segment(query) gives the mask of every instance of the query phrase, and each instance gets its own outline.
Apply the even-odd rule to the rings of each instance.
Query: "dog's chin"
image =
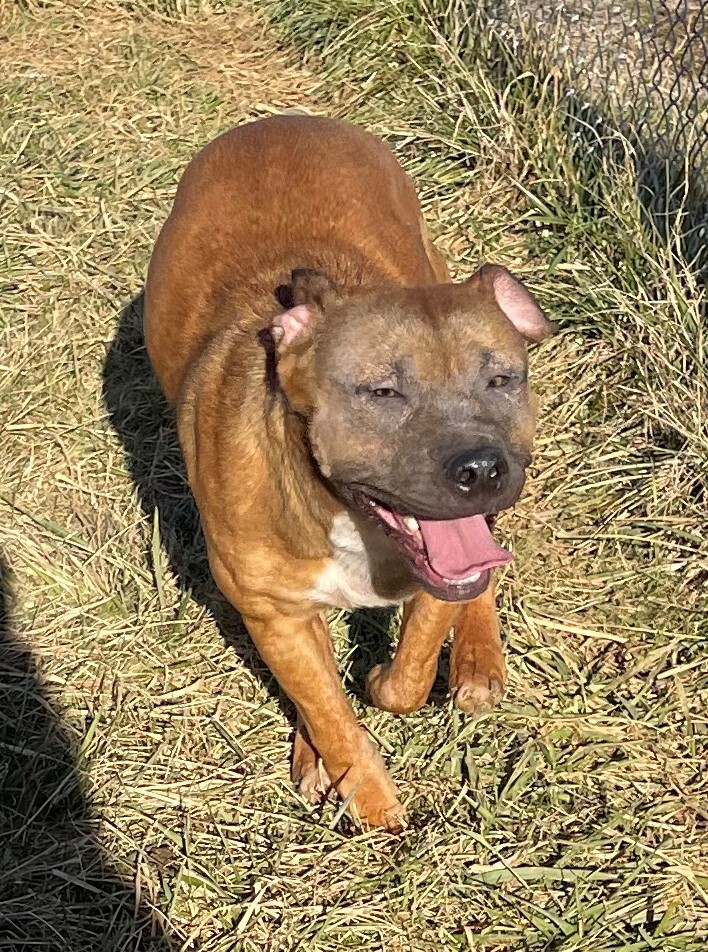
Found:
[[[393,541],[423,588],[437,599],[450,602],[471,601],[484,593],[490,583],[492,568],[511,562],[512,556],[493,540],[491,533],[496,515],[483,513],[462,518],[428,519],[408,513],[388,496],[385,503],[368,491],[359,487],[340,487],[339,495],[349,507],[371,520]]]

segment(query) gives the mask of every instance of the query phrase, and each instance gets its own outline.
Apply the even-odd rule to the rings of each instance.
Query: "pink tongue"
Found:
[[[440,521],[418,520],[427,552],[428,560],[435,572],[445,578],[453,580],[461,580],[477,572],[510,563],[514,557],[494,540],[483,515],[477,515],[467,518]]]

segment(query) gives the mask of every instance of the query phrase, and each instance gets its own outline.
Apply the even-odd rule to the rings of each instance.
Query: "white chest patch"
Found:
[[[363,525],[357,525],[349,513],[340,513],[335,517],[329,537],[333,550],[332,554],[309,596],[316,602],[334,607],[348,608],[355,607],[382,607],[398,604],[413,591],[413,586],[401,571],[398,559],[392,546],[387,539],[374,529],[369,533]],[[394,583],[386,586],[386,590],[393,589],[389,597],[379,594],[374,586],[372,574],[375,570],[377,576]]]

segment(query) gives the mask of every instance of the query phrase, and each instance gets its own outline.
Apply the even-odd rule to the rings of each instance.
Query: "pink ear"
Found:
[[[521,282],[516,279],[502,266],[487,266],[492,273],[492,284],[497,304],[522,335],[531,341],[540,342],[552,333],[554,326],[547,318],[533,297]]]
[[[302,335],[310,325],[312,318],[312,313],[308,305],[297,305],[276,316],[271,327],[271,332],[276,344],[288,345]]]

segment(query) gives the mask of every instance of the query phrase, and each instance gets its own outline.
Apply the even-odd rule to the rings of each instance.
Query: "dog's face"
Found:
[[[273,325],[281,344],[280,376],[288,400],[308,419],[311,450],[324,478],[344,504],[371,517],[396,542],[425,587],[438,598],[457,600],[475,598],[488,584],[491,568],[511,559],[493,540],[488,529],[494,514],[513,505],[521,493],[531,456],[535,404],[528,388],[526,339],[541,340],[551,327],[529,293],[503,269],[486,266],[465,283],[418,288],[363,289],[341,296],[325,276],[312,272],[293,273],[293,306]]]

